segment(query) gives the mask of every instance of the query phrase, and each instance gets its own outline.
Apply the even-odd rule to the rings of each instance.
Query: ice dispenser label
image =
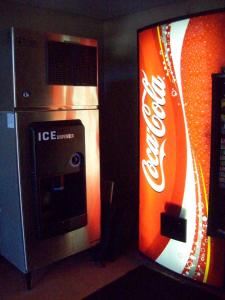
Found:
[[[74,133],[58,134],[57,135],[57,131],[53,130],[50,131],[38,132],[37,137],[38,142],[53,140],[58,140],[69,139],[73,139],[75,137]]]

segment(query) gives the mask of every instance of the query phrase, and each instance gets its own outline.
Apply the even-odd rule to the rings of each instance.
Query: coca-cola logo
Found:
[[[163,163],[164,159],[166,155],[164,150],[165,146],[166,139],[164,137],[166,132],[166,128],[163,120],[167,117],[163,107],[166,102],[165,98],[166,92],[165,93],[166,86],[164,80],[159,76],[152,76],[152,80],[150,84],[146,73],[142,70],[143,75],[142,82],[144,88],[142,96],[142,112],[146,125],[146,149],[147,159],[142,159],[142,168],[146,179],[149,185],[157,192],[162,192],[165,188],[165,179]]]

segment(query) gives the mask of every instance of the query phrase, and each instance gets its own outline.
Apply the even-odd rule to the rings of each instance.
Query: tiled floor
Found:
[[[151,262],[138,253],[138,251],[132,248],[117,259],[115,261],[106,263],[105,267],[100,266],[93,261],[89,251],[81,253],[65,259],[40,270],[34,272],[32,281],[33,287],[30,291],[26,290],[26,287],[24,279],[21,273],[13,266],[0,256],[0,300],[79,300],[128,272],[139,265],[144,264],[165,274],[181,282],[187,282],[180,276],[163,268],[156,264]],[[207,289],[216,294],[221,296],[221,299],[225,299],[225,291],[203,286]]]
[[[16,268],[0,257],[0,300],[79,300],[101,287],[126,273],[128,271],[142,263],[142,258],[137,252],[132,250],[123,255],[113,262],[107,262],[104,268],[93,262],[93,261],[89,252],[80,253],[56,263],[46,268],[34,272],[32,281],[33,287],[30,291],[26,290],[25,282],[23,276]]]

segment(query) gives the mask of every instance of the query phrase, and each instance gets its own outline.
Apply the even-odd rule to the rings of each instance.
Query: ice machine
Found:
[[[97,244],[100,236],[100,177],[99,154],[99,130],[97,58],[98,54],[97,41],[70,36],[48,33],[41,33],[12,28],[0,32],[0,180],[1,184],[0,201],[0,254],[6,258],[25,274],[30,274],[31,271],[78,252],[89,248]]]

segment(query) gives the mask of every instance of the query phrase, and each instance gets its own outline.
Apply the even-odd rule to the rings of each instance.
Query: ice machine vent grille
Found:
[[[49,41],[47,48],[47,78],[48,84],[68,85],[83,86],[97,86],[97,54],[96,47],[87,46],[69,43],[63,42],[59,42]]]

